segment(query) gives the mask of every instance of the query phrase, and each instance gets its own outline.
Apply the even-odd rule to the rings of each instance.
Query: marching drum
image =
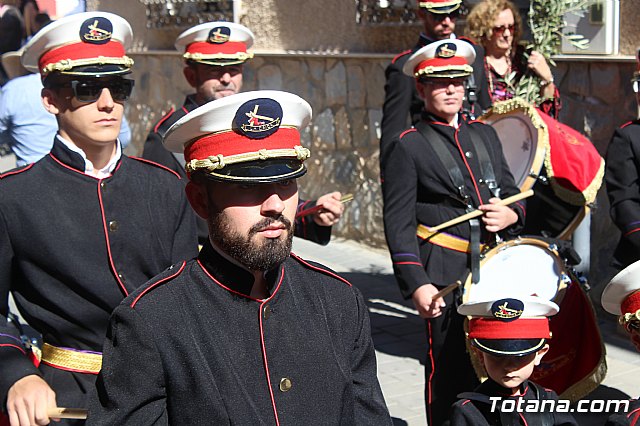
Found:
[[[528,296],[535,295],[560,304],[563,291],[571,280],[566,272],[565,266],[554,245],[535,238],[520,238],[502,242],[484,254],[481,262],[480,279],[478,283],[472,284],[470,274],[467,279],[463,292],[463,302],[494,300],[506,297]]]
[[[495,300],[507,297],[529,296],[534,295],[553,301],[560,306],[560,313],[550,318],[550,327],[552,334],[549,351],[534,371],[530,379],[546,388],[553,389],[563,398],[575,401],[584,397],[600,384],[606,374],[605,349],[598,327],[593,306],[589,297],[584,291],[579,280],[561,257],[555,244],[534,238],[520,238],[503,242],[485,252],[480,263],[480,281],[472,284],[471,273],[464,284],[462,302]],[[481,361],[474,351],[470,349],[470,356],[477,375],[481,380],[487,377]]]
[[[522,235],[540,235],[553,238],[568,239],[586,214],[601,184],[604,171],[604,161],[595,148],[584,136],[540,111],[520,98],[515,98],[510,100],[496,103],[480,120],[492,126],[496,131],[502,143],[504,155],[517,184],[522,191],[533,188],[535,193],[527,202],[527,219]]]

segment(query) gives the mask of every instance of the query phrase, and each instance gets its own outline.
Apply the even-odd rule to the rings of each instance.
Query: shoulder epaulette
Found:
[[[160,127],[175,111],[176,110],[172,107],[167,114],[164,115],[158,122],[154,128],[153,131],[157,133]]]
[[[403,56],[404,56],[412,52],[412,50],[410,49],[405,51],[404,51],[398,54],[392,59],[391,63],[394,63]]]
[[[172,280],[179,275],[180,275],[185,268],[187,262],[183,260],[178,269],[177,264],[170,267],[164,272],[176,270],[174,272],[166,276],[164,274],[160,274],[157,281],[148,283],[146,287],[135,298],[130,305],[131,308],[134,308],[138,301],[144,296],[150,293],[153,289],[157,288],[161,285],[166,283]]]
[[[457,37],[457,39],[465,41],[475,46],[476,44],[476,42],[470,38],[469,38],[465,36],[460,36],[462,37]]]
[[[169,172],[176,176],[180,181],[182,178],[178,173],[171,169],[159,163],[140,157],[135,157],[131,156],[129,158],[154,166]]]
[[[9,176],[16,175],[26,171],[30,169],[35,163],[30,163],[30,164],[10,170],[4,173],[0,173],[0,179],[5,178]]]
[[[292,259],[296,260],[305,267],[324,274],[331,277],[336,279],[351,287],[352,285],[350,282],[336,274],[335,272],[329,269],[322,265],[316,263],[312,263],[303,259],[299,257],[293,253],[291,253]]]

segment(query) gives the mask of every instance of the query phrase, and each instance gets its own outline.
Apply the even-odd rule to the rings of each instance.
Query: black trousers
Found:
[[[446,307],[444,312],[440,317],[426,320],[427,334],[427,355],[425,365],[425,394],[427,421],[429,426],[435,426],[448,425],[452,404],[458,400],[457,395],[462,392],[473,391],[480,383],[473,368],[466,346],[464,328],[464,316],[457,314],[455,301],[459,293],[457,291],[445,297]]]

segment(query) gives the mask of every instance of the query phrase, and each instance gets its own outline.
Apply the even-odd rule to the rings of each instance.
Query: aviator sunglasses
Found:
[[[460,17],[461,13],[462,12],[458,9],[448,13],[439,13],[429,12],[429,13],[434,20],[435,21],[439,22],[443,21],[447,18],[454,20]]]
[[[117,102],[122,102],[128,100],[132,92],[134,85],[134,80],[126,79],[118,79],[116,80],[103,81],[81,80],[72,80],[64,87],[71,87],[74,96],[79,102],[88,103],[97,101],[100,97],[104,88],[108,89],[113,100]]]
[[[508,29],[510,33],[513,33],[516,27],[515,24],[511,24],[506,26],[504,25],[496,26],[492,28],[493,33],[497,35],[501,35]]]

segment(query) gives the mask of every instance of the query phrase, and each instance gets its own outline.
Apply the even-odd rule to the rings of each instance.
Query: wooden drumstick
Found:
[[[49,418],[70,419],[86,419],[88,414],[88,410],[86,409],[74,408],[57,407],[53,408],[48,408],[47,414]]]
[[[483,215],[484,212],[480,210],[475,210],[448,221],[434,227],[429,228],[429,231],[436,232],[454,225],[461,223],[479,216]],[[498,205],[509,205],[520,200],[533,196],[534,192],[531,188],[530,190],[525,191],[507,198],[503,199],[498,202]]]
[[[301,211],[296,214],[296,218],[304,217],[305,216],[316,213],[322,210],[325,207],[321,204],[320,204],[308,209],[306,209]],[[353,200],[354,198],[353,194],[346,194],[341,197],[339,201],[343,204]]]
[[[457,279],[457,281],[449,285],[438,292],[432,296],[432,300],[436,300],[447,295],[462,285],[461,281]]]

